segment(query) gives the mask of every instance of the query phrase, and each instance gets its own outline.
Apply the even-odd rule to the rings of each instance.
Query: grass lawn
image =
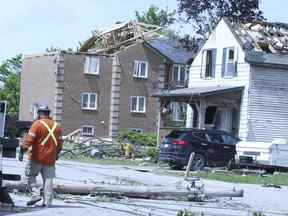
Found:
[[[262,184],[260,185],[267,184],[272,184],[277,185],[288,186],[288,174],[281,173],[272,175],[258,175],[260,176],[252,175],[245,175],[245,176],[237,174],[230,173],[230,172],[226,174],[224,173],[217,173],[209,172],[211,173],[202,172],[195,174],[205,179],[216,180],[220,181],[237,183],[258,184]]]
[[[202,171],[198,172],[191,172],[189,176],[193,175],[198,176],[204,179],[215,180],[219,181],[235,183],[254,184],[261,184],[259,185],[267,184],[271,184],[284,186],[288,186],[288,173],[276,173],[273,175],[266,174],[261,176],[262,175],[243,175],[237,174],[230,172],[225,172]],[[163,170],[159,169],[161,170],[156,171],[161,174],[177,176],[183,176],[184,178],[184,171]]]

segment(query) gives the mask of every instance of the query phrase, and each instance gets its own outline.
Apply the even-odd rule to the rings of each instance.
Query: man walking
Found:
[[[25,175],[27,179],[28,188],[32,189],[36,184],[36,177],[40,172],[42,177],[43,183],[43,206],[50,207],[52,203],[53,195],[53,179],[55,176],[55,163],[62,148],[62,140],[61,138],[62,134],[60,126],[54,121],[50,117],[50,108],[46,105],[42,105],[38,107],[37,115],[38,113],[38,119],[32,125],[26,137],[24,142],[20,146],[20,153],[19,160],[23,160],[23,155],[26,151],[28,154],[28,162],[25,171]]]

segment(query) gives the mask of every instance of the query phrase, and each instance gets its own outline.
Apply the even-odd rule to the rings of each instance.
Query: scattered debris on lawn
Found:
[[[64,144],[64,148],[61,152],[60,157],[63,157],[73,159],[81,158],[86,157],[98,159],[107,158],[118,158],[130,159],[125,157],[125,149],[124,147],[125,143],[119,142],[115,140],[107,139],[96,138],[92,137],[94,138],[89,138],[81,140],[75,142],[75,140],[71,141],[67,140]],[[150,157],[150,152],[156,147],[150,146],[134,145],[135,159],[136,160],[140,158],[144,160],[150,161],[154,161],[154,158]]]

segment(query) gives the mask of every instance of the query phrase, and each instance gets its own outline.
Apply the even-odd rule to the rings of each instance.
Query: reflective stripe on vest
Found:
[[[50,137],[52,138],[56,146],[58,145],[56,138],[54,134],[55,131],[57,127],[57,123],[55,121],[53,126],[51,130],[50,128],[47,124],[47,123],[41,120],[40,121],[45,127],[48,131],[48,133],[44,140],[41,143],[41,145],[45,145]]]

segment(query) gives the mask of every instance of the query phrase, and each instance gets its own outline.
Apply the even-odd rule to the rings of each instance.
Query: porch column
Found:
[[[204,128],[205,122],[205,117],[207,104],[205,99],[201,98],[199,99],[198,108],[198,128],[200,129]]]

